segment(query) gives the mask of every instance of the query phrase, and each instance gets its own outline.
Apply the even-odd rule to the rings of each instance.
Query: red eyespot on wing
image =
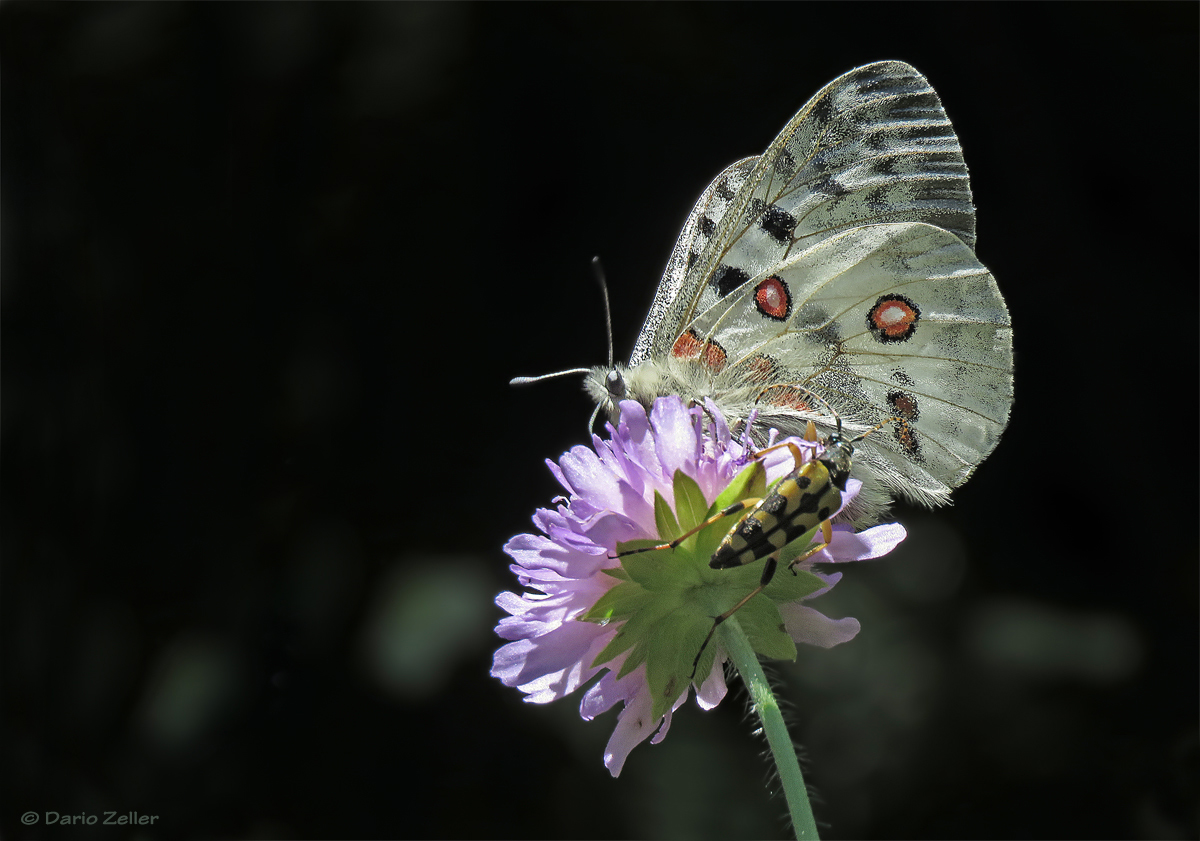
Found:
[[[778,276],[771,276],[759,283],[755,291],[755,306],[761,314],[774,320],[785,321],[790,313],[791,303],[790,293],[785,283]]]
[[[694,358],[699,356],[703,347],[703,343],[694,330],[689,329],[677,338],[672,348],[671,355],[677,358]]]
[[[726,351],[716,342],[712,340],[703,341],[694,329],[689,329],[678,337],[673,346],[671,353],[677,358],[699,358],[712,372],[717,373],[724,368],[727,360]]]
[[[725,366],[727,358],[725,350],[716,342],[711,340],[706,342],[701,357],[706,366],[715,373],[721,371]]]
[[[901,417],[909,421],[916,421],[919,416],[919,405],[917,399],[913,396],[904,392],[895,391],[889,393],[886,398],[896,415]]]
[[[881,296],[867,314],[867,327],[878,342],[886,343],[907,341],[914,333],[920,317],[919,308],[905,296],[893,294]]]
[[[785,387],[769,389],[764,396],[766,402],[772,405],[804,411],[812,411],[807,401],[809,393],[801,389]]]
[[[776,378],[776,363],[772,358],[763,354],[756,354],[745,360],[745,379],[751,382],[766,384]]]

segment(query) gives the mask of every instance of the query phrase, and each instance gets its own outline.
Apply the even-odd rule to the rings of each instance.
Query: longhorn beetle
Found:
[[[743,499],[718,512],[670,542],[618,553],[618,557],[642,552],[676,548],[686,539],[719,520],[750,509],[726,534],[708,562],[712,569],[727,569],[767,558],[758,586],[728,610],[716,617],[692,664],[693,678],[701,656],[719,625],[765,589],[775,576],[781,550],[808,531],[820,527],[823,541],[791,561],[787,567],[795,574],[794,567],[829,545],[832,539],[831,517],[840,509],[852,463],[853,445],[888,423],[897,422],[907,427],[906,420],[898,417],[887,418],[857,437],[849,439],[842,436],[840,415],[833,411],[837,430],[826,437],[822,456],[803,462],[800,447],[789,441],[754,453],[755,459],[778,449],[788,448],[794,460],[794,469],[775,484],[765,497]],[[810,420],[805,437],[809,441],[817,441],[815,426]]]

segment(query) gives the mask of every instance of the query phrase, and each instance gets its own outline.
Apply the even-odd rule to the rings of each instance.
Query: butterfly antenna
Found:
[[[612,368],[614,364],[613,336],[609,298],[605,274],[599,257],[595,255],[592,260],[593,273],[601,289],[603,297],[608,346],[608,368]]]
[[[535,376],[520,376],[512,378],[509,384],[514,386],[525,385],[553,378],[572,375],[587,374],[591,370],[588,368],[576,368]]]
[[[608,345],[608,367],[612,369],[614,362],[613,337],[609,299],[605,275],[599,257],[595,255],[592,260],[593,274],[600,286],[603,298]],[[558,377],[585,374],[590,373],[590,368],[581,367],[535,376],[519,376],[511,379],[509,384],[515,386],[526,385]],[[596,414],[594,413],[589,428],[594,424]]]

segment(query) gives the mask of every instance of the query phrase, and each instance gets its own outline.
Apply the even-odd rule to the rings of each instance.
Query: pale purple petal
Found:
[[[819,597],[829,591],[841,578],[843,574],[841,572],[825,573],[812,569],[808,569],[807,571],[824,582],[824,586],[803,598],[802,602]]]
[[[624,516],[609,512],[597,515],[581,525],[588,539],[597,544],[606,547],[610,546],[614,547],[620,542],[651,537],[656,533],[652,528],[631,520]]]
[[[622,442],[628,459],[643,471],[647,480],[661,489],[664,472],[655,447],[655,440],[645,408],[635,401],[624,401],[620,404],[621,414],[618,429],[618,439]]]
[[[687,699],[689,691],[685,688],[684,692],[676,699],[664,715],[663,724],[651,739],[651,744],[657,744],[663,741],[668,733],[673,719],[673,714]]]
[[[619,776],[629,752],[640,743],[652,735],[659,727],[663,720],[652,718],[652,695],[645,681],[645,668],[643,664],[621,680],[636,678],[640,681],[640,689],[626,700],[624,707],[618,714],[617,724],[604,752],[604,763],[614,778]]]
[[[576,495],[589,499],[593,504],[616,510],[621,510],[622,495],[620,491],[621,481],[603,463],[594,451],[582,446],[574,446],[558,460],[564,476]]]
[[[704,710],[715,708],[726,695],[728,690],[725,680],[723,664],[726,658],[719,653],[714,662],[713,668],[698,688],[696,692],[697,704]]]
[[[843,562],[865,560],[878,558],[889,553],[906,538],[907,532],[898,522],[873,527],[861,532],[855,533],[849,525],[839,525],[834,527],[834,537],[827,550],[833,562]]]
[[[796,643],[829,648],[852,639],[860,631],[860,622],[852,617],[835,620],[825,616],[816,610],[798,602],[779,604],[780,613],[784,621],[785,630]]]
[[[619,659],[608,664],[609,669],[599,680],[586,690],[581,700],[580,714],[583,719],[588,721],[605,712],[617,703],[627,701],[634,688],[630,683],[619,684],[615,676],[620,667],[618,663],[623,663],[626,655],[622,655]]]
[[[650,418],[655,431],[656,448],[666,476],[673,477],[675,471],[680,470],[689,475],[693,474],[702,451],[701,439],[696,430],[694,415],[686,409],[682,401],[668,397],[659,397],[654,403]]]
[[[568,493],[573,493],[573,490],[564,475],[558,463],[550,459],[545,459],[545,462],[549,468],[552,474]]]
[[[504,551],[522,567],[527,569],[540,568],[551,569],[565,575],[572,569],[572,564],[579,560],[576,552],[556,544],[547,537],[529,534],[515,535],[505,546]]]
[[[529,696],[525,700],[532,703],[546,703],[568,694],[595,675],[599,669],[587,667],[615,633],[615,629],[607,629],[591,623],[579,622],[567,622],[535,639],[518,640],[501,647],[494,657],[492,674],[507,685],[516,686]]]
[[[728,448],[731,441],[731,432],[724,416],[715,403],[710,397],[705,397],[705,404],[707,415],[712,425],[712,433],[713,443],[717,449],[723,450]]]

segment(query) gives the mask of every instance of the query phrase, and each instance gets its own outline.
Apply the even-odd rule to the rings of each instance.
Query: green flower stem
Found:
[[[750,693],[754,708],[758,715],[775,761],[788,805],[796,838],[817,841],[818,833],[794,747],[781,713],[759,661],[745,633],[738,624],[735,616],[731,616],[719,626],[718,633],[727,653]]]

